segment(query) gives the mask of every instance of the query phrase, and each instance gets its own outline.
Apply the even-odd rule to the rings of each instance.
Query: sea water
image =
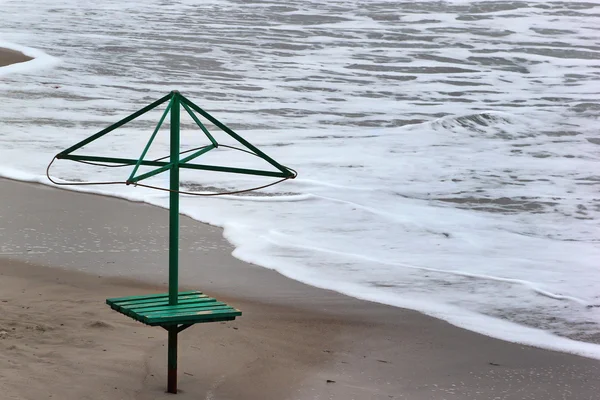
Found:
[[[459,326],[496,337],[600,358],[600,244],[599,103],[600,83],[600,4],[596,2],[552,1],[310,1],[144,0],[38,0],[35,5],[18,0],[0,0],[0,46],[15,48],[38,58],[32,62],[0,68],[0,173],[7,177],[45,182],[44,171],[54,154],[176,89],[283,164],[299,170],[299,178],[259,192],[223,197],[182,196],[182,212],[196,219],[222,227],[238,258],[277,270],[294,279],[369,300],[419,310]],[[164,107],[80,150],[85,154],[138,158]],[[184,171],[181,189],[204,192],[237,190],[264,184],[272,180],[238,175]],[[130,169],[96,167],[61,161],[50,171],[58,179],[72,182],[127,179]],[[87,188],[99,192],[168,206],[167,193],[120,185]],[[255,168],[266,166],[245,153],[219,149],[208,154],[205,163]],[[209,143],[188,118],[183,125],[184,150]],[[148,159],[168,155],[168,123],[151,147]],[[149,183],[167,187],[169,176],[156,176]],[[235,144],[221,132],[214,131],[219,142]]]

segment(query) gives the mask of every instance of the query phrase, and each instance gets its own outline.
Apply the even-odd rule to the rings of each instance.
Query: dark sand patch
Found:
[[[0,48],[0,67],[32,60],[32,58],[23,54],[20,52],[4,48]]]

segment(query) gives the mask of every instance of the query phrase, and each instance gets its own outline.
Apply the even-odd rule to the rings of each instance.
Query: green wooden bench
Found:
[[[151,326],[159,326],[168,331],[168,366],[167,375],[168,381],[167,390],[171,393],[177,393],[177,360],[178,334],[185,329],[199,323],[226,321],[231,321],[242,315],[241,311],[198,291],[176,292],[172,290],[178,286],[169,286],[170,293],[131,296],[107,299],[106,303],[114,310],[144,324]]]
[[[147,325],[154,326],[168,327],[182,325],[189,325],[208,322],[230,321],[241,315],[241,311],[206,295],[199,291],[190,291],[186,292],[179,292],[177,305],[169,305],[169,293],[113,298],[107,299],[106,302],[112,309]]]

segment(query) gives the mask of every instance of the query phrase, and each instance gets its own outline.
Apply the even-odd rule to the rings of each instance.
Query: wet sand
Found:
[[[233,322],[196,325],[180,334],[180,399],[493,399],[596,399],[600,384],[600,361],[508,343],[460,329],[419,313],[360,300],[295,282],[273,271],[239,261],[231,256],[233,248],[224,240],[220,229],[181,217],[181,289],[199,289],[242,310],[244,315]],[[145,326],[109,309],[104,303],[105,298],[166,291],[167,237],[168,211],[156,207],[114,198],[66,191],[35,184],[0,179],[0,347],[0,389],[8,398],[115,399],[165,399],[166,365],[166,331]]]
[[[6,66],[12,64],[30,61],[32,58],[25,55],[19,52],[10,49],[0,48],[0,67]]]

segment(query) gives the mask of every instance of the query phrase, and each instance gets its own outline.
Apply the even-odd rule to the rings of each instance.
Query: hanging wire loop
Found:
[[[130,162],[119,163],[115,161],[121,160],[126,161],[125,159],[111,159],[110,163],[104,163],[75,159],[58,153],[51,161],[46,168],[46,175],[50,182],[60,186],[80,186],[103,185],[115,185],[138,186],[166,192],[176,192],[184,195],[209,197],[213,196],[232,195],[241,194],[267,188],[281,183],[290,179],[295,179],[298,175],[297,171],[289,167],[283,166],[290,172],[290,176],[283,178],[271,183],[246,189],[225,192],[209,193],[201,193],[197,192],[180,190],[176,191],[166,188],[142,183],[128,179],[124,181],[105,181],[83,182],[59,182],[50,175],[50,171],[52,166],[56,160],[65,159],[88,165],[112,168],[117,168],[129,166],[136,160],[126,160]],[[233,146],[220,144],[219,147],[245,152],[254,156],[261,158],[261,157],[250,151]],[[156,165],[169,157],[168,155],[160,158],[150,161],[149,165]],[[180,155],[203,149],[206,146],[203,146],[180,152]],[[164,165],[169,164],[165,162]]]

